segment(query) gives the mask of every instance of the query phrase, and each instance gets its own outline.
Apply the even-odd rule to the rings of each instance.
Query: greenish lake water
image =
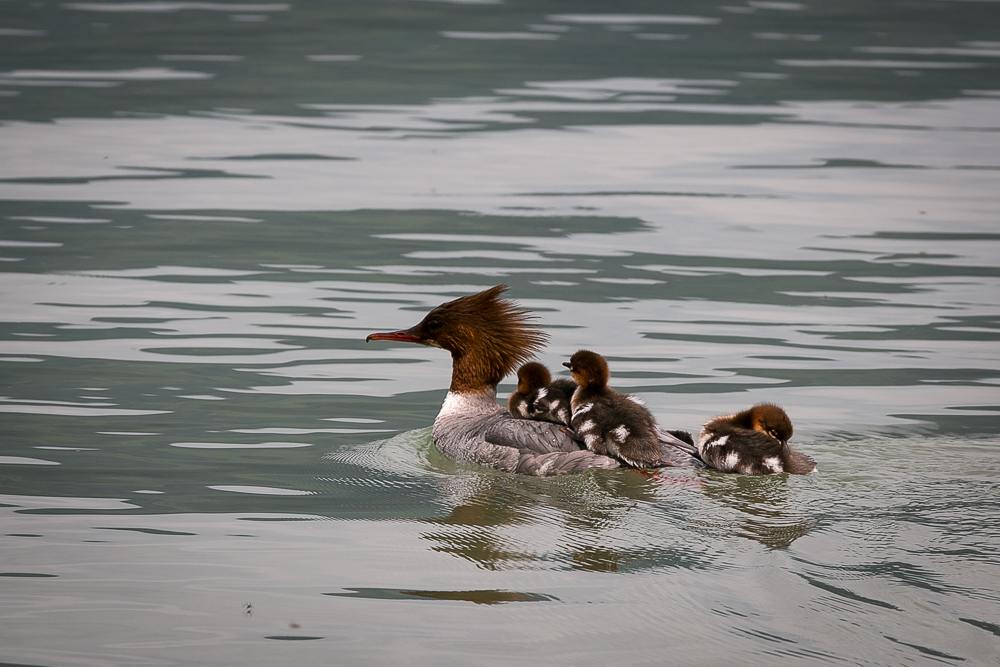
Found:
[[[992,1],[598,2],[549,0],[206,2],[166,1],[40,2],[5,0],[0,12],[0,663],[35,666],[284,664],[549,665],[998,664],[1000,643],[1000,3]],[[408,327],[436,304],[503,282],[552,337],[540,360],[554,369],[582,346],[607,356],[615,388],[642,396],[663,426],[697,431],[708,418],[769,400],[783,405],[796,425],[793,443],[819,463],[812,476],[751,477],[706,471],[597,471],[553,479],[522,478],[449,461],[434,449],[428,431],[448,386],[450,361],[440,349],[364,342],[367,333]]]

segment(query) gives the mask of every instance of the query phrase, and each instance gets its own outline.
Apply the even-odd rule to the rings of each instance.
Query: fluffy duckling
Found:
[[[530,362],[521,366],[517,373],[518,383],[516,391],[512,392],[508,400],[508,410],[514,417],[552,422],[569,426],[571,417],[571,398],[578,385],[572,380],[567,378],[559,378],[553,381],[549,371],[542,363]]]
[[[638,398],[625,394],[619,393],[608,387],[610,373],[606,360],[600,355],[587,350],[579,350],[565,363],[578,386],[572,397],[572,412],[571,425],[591,451],[618,458],[637,468],[657,467],[667,464],[661,457],[660,433],[654,418]]]
[[[807,474],[815,470],[815,461],[808,456],[792,450],[788,443],[793,431],[792,424],[786,412],[778,406],[768,403],[761,403],[749,409],[734,414],[715,417],[704,425],[697,443],[698,453],[706,463],[720,471],[758,475],[786,472],[793,474]]]

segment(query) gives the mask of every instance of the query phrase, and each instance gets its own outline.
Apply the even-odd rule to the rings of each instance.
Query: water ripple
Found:
[[[563,2],[519,6],[490,1],[372,3],[72,2],[43,8],[8,0],[0,132],[0,338],[4,548],[6,660],[25,664],[219,662],[220,648],[250,642],[266,662],[329,663],[330,638],[344,663],[567,664],[662,662],[705,664],[989,662],[996,654],[1000,527],[997,180],[997,3],[861,3],[756,1],[659,14],[629,3],[603,14]],[[752,477],[691,470],[597,471],[555,479],[519,478],[447,459],[432,445],[429,428],[447,391],[451,360],[440,349],[364,342],[367,333],[409,327],[437,304],[503,282],[552,338],[538,358],[554,370],[580,347],[606,354],[615,388],[640,395],[664,426],[697,432],[707,418],[769,400],[785,406],[795,425],[793,444],[820,464],[812,475]]]

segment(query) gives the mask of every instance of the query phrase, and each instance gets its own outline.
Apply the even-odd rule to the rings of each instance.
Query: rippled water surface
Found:
[[[0,662],[32,665],[273,664],[996,664],[1000,655],[1000,66],[1000,2],[639,2],[397,1],[260,3],[108,2],[41,3],[7,0],[0,10]],[[697,431],[707,418],[767,400],[783,404],[796,424],[793,442],[819,462],[812,476],[751,477],[704,471],[599,471],[553,479],[520,478],[449,461],[435,450],[428,430],[447,388],[450,362],[441,350],[363,341],[367,333],[410,326],[435,304],[500,283],[537,317],[552,339],[541,360],[555,370],[574,350],[588,346],[610,359],[613,387],[641,395],[664,426]]]

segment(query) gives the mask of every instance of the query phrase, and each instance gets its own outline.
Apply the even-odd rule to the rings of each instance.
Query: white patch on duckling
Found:
[[[581,406],[574,411],[574,416],[578,415],[583,414],[590,410],[594,407],[594,403],[588,403]]]
[[[584,440],[585,444],[588,449],[592,450],[595,443],[601,441],[600,437],[595,434],[592,433],[584,435]]]
[[[724,435],[717,438],[713,438],[713,434],[707,433],[700,438],[698,442],[698,448],[700,452],[712,448],[717,448],[725,445],[728,440],[729,435]]]
[[[620,426],[612,430],[611,433],[614,437],[619,443],[624,443],[630,434],[630,432],[624,425],[620,425]]]
[[[763,465],[771,471],[775,473],[783,472],[783,467],[781,462],[778,457],[767,457],[763,459]]]
[[[527,414],[528,410],[528,405],[526,401],[522,400],[517,406],[519,414],[523,415]]]
[[[641,398],[631,395],[626,395],[626,398],[631,401],[641,406],[645,407],[645,403],[644,402]]]
[[[577,430],[582,433],[594,430],[595,424],[593,420],[588,420],[582,424]]]
[[[739,464],[739,460],[740,458],[738,452],[731,452],[727,454],[723,461],[723,469],[729,471],[736,471]],[[726,438],[727,436],[722,437]]]
[[[536,399],[542,399],[547,395],[548,391],[549,390],[545,387],[538,389]]]

